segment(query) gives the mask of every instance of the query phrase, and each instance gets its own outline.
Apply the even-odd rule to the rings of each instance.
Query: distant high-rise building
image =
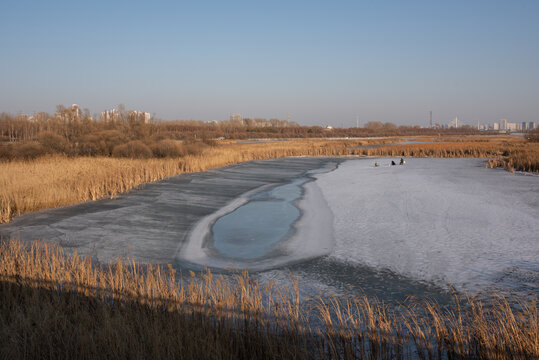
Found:
[[[528,128],[526,129],[530,130],[534,130],[536,126],[535,122],[529,122],[528,124]]]
[[[499,124],[499,129],[502,130],[507,130],[507,119],[500,119]]]
[[[516,131],[520,130],[520,127],[518,123],[506,123],[506,130],[512,131]]]
[[[80,117],[81,113],[79,106],[76,104],[72,104],[71,109],[72,111],[74,116],[76,117]]]
[[[522,128],[523,132],[525,130],[527,130],[527,123],[526,122],[522,122]]]
[[[117,109],[110,109],[112,110],[107,110],[103,111],[100,115],[100,119],[103,121],[107,122],[112,121],[116,121],[119,119],[119,115],[120,115]]]
[[[235,113],[230,115],[230,121],[235,122],[243,122],[243,117],[241,113]]]
[[[459,127],[458,122],[459,122],[458,117],[454,117],[456,118],[450,122],[447,127],[448,128],[457,128]]]
[[[143,115],[144,119],[144,123],[149,124],[151,119],[151,114],[147,112],[144,112]]]

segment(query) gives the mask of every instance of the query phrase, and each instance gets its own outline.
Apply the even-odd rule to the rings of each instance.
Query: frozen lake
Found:
[[[537,297],[539,293],[539,178],[484,168],[484,159],[407,159],[406,166],[388,166],[392,159],[340,158],[290,158],[245,163],[197,174],[187,174],[149,185],[115,200],[104,200],[22,216],[11,223],[0,226],[0,236],[26,240],[43,239],[61,244],[68,252],[75,250],[106,263],[119,256],[129,256],[142,263],[171,263],[180,268],[200,269],[207,265],[217,271],[247,268],[263,282],[274,281],[285,283],[292,277],[298,278],[303,295],[314,295],[323,292],[337,295],[360,291],[387,301],[402,301],[409,295],[444,297],[449,284],[462,291],[515,293]]]
[[[374,269],[387,270],[409,278],[431,283],[441,287],[451,284],[459,290],[476,291],[500,291],[538,294],[539,274],[539,177],[512,174],[502,170],[485,169],[483,161],[470,159],[407,159],[407,166],[388,166],[390,159],[381,160],[382,167],[375,168],[370,160],[349,161],[342,163],[337,171],[318,176],[317,182],[334,216],[335,249],[328,258],[348,264],[356,264]]]

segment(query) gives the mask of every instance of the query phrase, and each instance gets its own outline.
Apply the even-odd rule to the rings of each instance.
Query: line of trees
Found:
[[[135,157],[172,156],[200,151],[204,146],[213,145],[217,139],[295,138],[363,137],[386,136],[435,135],[442,133],[446,135],[457,134],[476,134],[480,132],[472,127],[466,126],[456,129],[426,129],[415,126],[397,126],[391,123],[369,122],[362,128],[323,128],[319,126],[300,126],[295,123],[276,119],[247,119],[216,122],[188,121],[165,121],[153,118],[149,121],[144,113],[126,110],[121,104],[116,111],[102,113],[99,120],[92,118],[88,109],[81,109],[76,105],[69,107],[58,105],[55,114],[40,112],[29,116],[0,113],[0,159],[31,158],[45,154],[60,153],[73,156],[126,156]]]

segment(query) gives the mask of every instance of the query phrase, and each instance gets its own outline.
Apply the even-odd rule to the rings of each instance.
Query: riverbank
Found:
[[[221,145],[204,149],[202,153],[175,158],[153,159],[124,159],[104,157],[68,157],[56,156],[39,158],[35,160],[0,162],[0,223],[9,222],[16,216],[30,212],[70,205],[85,201],[117,196],[145,184],[179,174],[203,171],[246,161],[261,160],[291,156],[340,156],[344,155],[373,156],[450,157],[472,157],[494,159],[487,165],[493,167],[502,166],[510,170],[539,171],[539,143],[526,143],[524,139],[513,137],[500,137],[473,136],[460,138],[419,137],[423,144],[391,145],[372,148],[358,148],[358,146],[367,146],[371,144],[380,144],[387,140],[376,139],[370,140],[293,140],[271,143],[238,144],[226,141]]]

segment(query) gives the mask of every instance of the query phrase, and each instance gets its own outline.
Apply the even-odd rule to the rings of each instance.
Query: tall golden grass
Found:
[[[219,276],[207,270],[198,274],[177,275],[172,267],[149,266],[145,267],[120,261],[110,266],[103,267],[93,264],[89,258],[65,257],[59,248],[41,243],[25,245],[17,241],[5,241],[0,244],[0,358],[10,359],[61,358],[91,359],[95,358],[264,359],[394,359],[417,358],[442,359],[465,358],[511,359],[535,359],[539,357],[539,329],[537,304],[533,302],[520,303],[514,308],[502,297],[486,302],[468,297],[446,309],[429,302],[405,303],[396,308],[362,297],[333,298],[328,297],[299,301],[299,283],[294,280],[289,288],[272,285],[262,286],[245,272]]]
[[[496,159],[490,159],[487,163],[487,168],[504,167],[507,171],[514,172],[515,170],[539,173],[539,143],[530,143],[525,146],[509,150]]]
[[[322,142],[294,141],[285,143],[229,145],[205,148],[200,154],[186,156],[179,158],[149,159],[121,159],[105,157],[83,157],[71,158],[59,156],[44,157],[28,161],[16,161],[0,163],[0,222],[9,222],[14,216],[43,209],[69,205],[84,201],[116,196],[144,184],[187,172],[197,172],[245,161],[303,155],[324,156],[346,155],[348,151],[345,142]]]
[[[387,146],[382,145],[374,148],[364,148],[354,149],[353,154],[365,156],[403,156],[407,157],[476,158],[490,158],[486,165],[488,168],[502,167],[511,172],[517,171],[532,172],[539,172],[539,144],[532,142],[525,142],[521,139],[501,138],[472,138],[472,140],[460,139],[453,139],[450,141],[428,143]]]
[[[239,144],[227,142],[222,145],[204,148],[201,152],[176,158],[148,159],[121,159],[106,157],[77,157],[49,156],[27,161],[0,162],[0,223],[8,222],[15,216],[48,208],[69,205],[84,201],[116,196],[131,190],[145,183],[188,172],[197,172],[245,161],[270,159],[291,156],[331,156],[354,155],[366,156],[465,157],[477,157],[494,159],[487,166],[503,166],[509,169],[528,171],[539,171],[539,143],[525,143],[519,139],[501,138],[470,137],[462,141],[441,142],[403,145],[382,145],[385,142],[398,140],[379,139],[367,140],[295,140],[265,143]],[[377,144],[376,148],[358,148],[356,146]]]

